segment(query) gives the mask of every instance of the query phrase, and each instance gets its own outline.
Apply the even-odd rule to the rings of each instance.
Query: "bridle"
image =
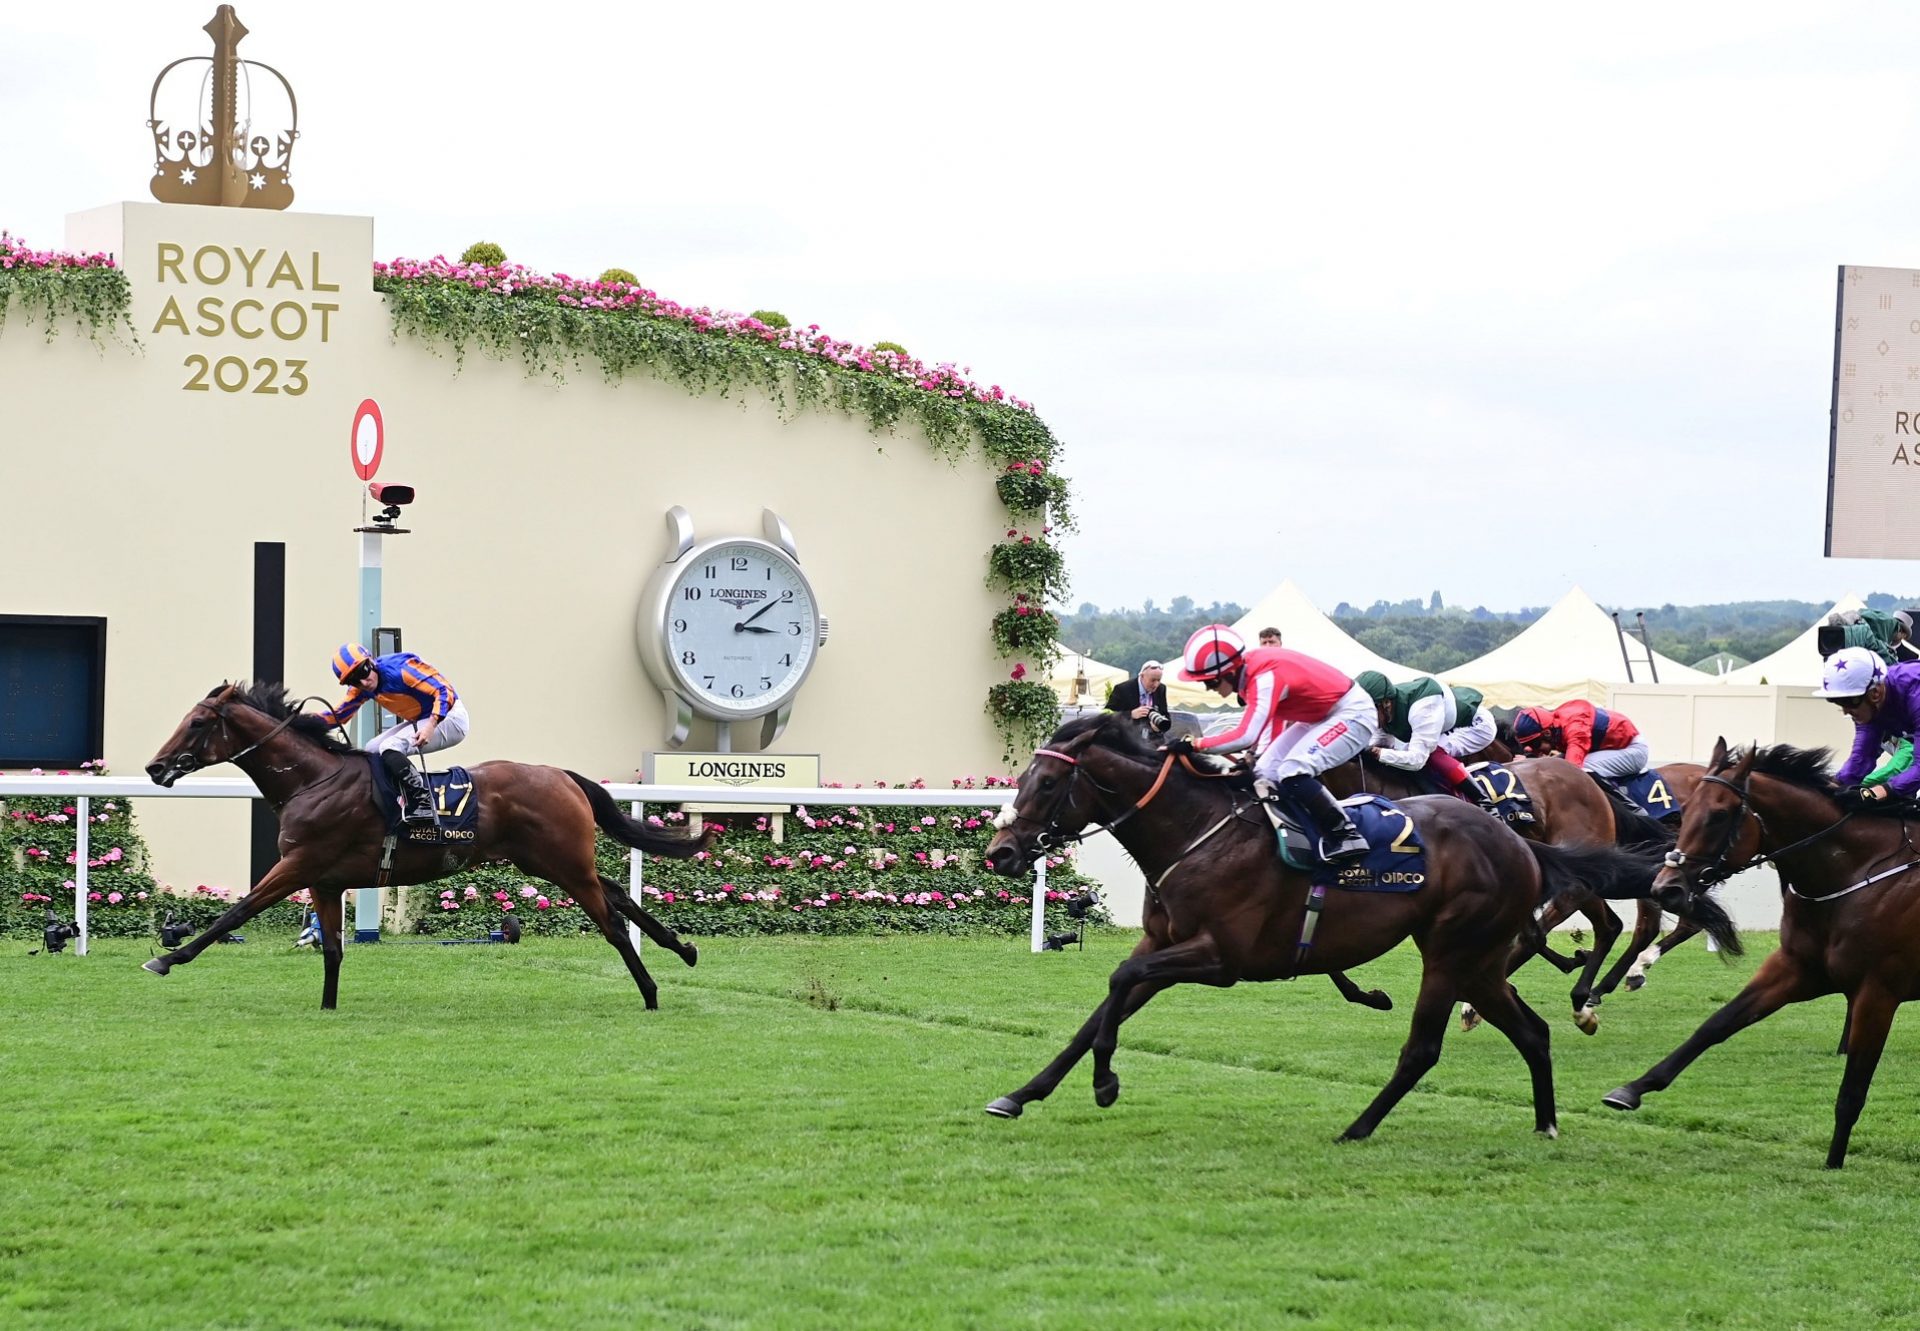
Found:
[[[1039,815],[1024,813],[1015,805],[1012,810],[1012,821],[1042,825],[1034,837],[1034,845],[1043,852],[1058,846],[1076,843],[1121,825],[1153,800],[1164,786],[1176,756],[1169,750],[1154,781],[1144,795],[1116,817],[1104,823],[1088,827],[1083,820],[1080,830],[1069,833],[1063,826],[1062,812],[1070,810],[1077,813],[1073,798],[1082,778],[1099,794],[1118,799],[1122,797],[1120,792],[1101,783],[1084,769],[1078,757],[1056,749],[1043,748],[1035,750],[1035,758],[1048,757],[1067,763],[1073,771],[1067,782],[1055,793],[1044,823]]]
[[[242,749],[216,761],[235,763],[258,750],[288,727],[302,714],[297,708],[314,698],[301,699],[293,711],[258,740]],[[171,764],[183,775],[208,765],[197,750],[204,747],[213,733],[210,729],[195,741],[171,758]],[[210,712],[219,724],[221,732],[231,740],[232,726],[225,709],[230,699],[224,699],[216,703],[202,699],[191,711],[197,711],[204,708]]]
[[[1717,886],[1737,872],[1772,862],[1777,865],[1780,857],[1823,839],[1837,831],[1855,816],[1859,810],[1849,811],[1838,820],[1806,837],[1771,852],[1761,850],[1768,833],[1764,817],[1750,805],[1749,780],[1738,785],[1717,775],[1707,774],[1700,778],[1701,782],[1722,786],[1734,792],[1739,801],[1732,824],[1718,853],[1710,863],[1698,869],[1687,870],[1690,857],[1676,847],[1663,857],[1664,866],[1681,871],[1695,895]],[[1734,865],[1727,862],[1737,844],[1745,819],[1751,816],[1758,830],[1755,855],[1742,864]]]

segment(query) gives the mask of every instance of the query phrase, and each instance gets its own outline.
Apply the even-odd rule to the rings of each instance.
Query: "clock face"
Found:
[[[745,717],[770,712],[798,688],[812,664],[819,637],[819,616],[809,584],[797,566],[779,550],[754,540],[725,541],[689,552],[667,591],[663,627],[667,661],[688,697],[711,715]]]

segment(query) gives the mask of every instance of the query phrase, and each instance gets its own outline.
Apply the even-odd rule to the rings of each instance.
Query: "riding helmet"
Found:
[[[1223,625],[1209,625],[1196,630],[1187,641],[1183,654],[1183,666],[1179,677],[1186,681],[1209,682],[1230,674],[1239,668],[1246,652],[1244,640],[1230,627]]]

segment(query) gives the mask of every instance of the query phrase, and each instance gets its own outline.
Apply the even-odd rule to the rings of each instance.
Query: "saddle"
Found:
[[[1510,826],[1531,825],[1538,821],[1532,810],[1532,800],[1518,774],[1505,764],[1489,761],[1472,764],[1468,768],[1469,778],[1494,807],[1494,813]]]
[[[1649,770],[1623,783],[1600,782],[1605,790],[1637,811],[1657,821],[1677,819],[1682,812],[1682,807],[1658,771]]]
[[[1360,861],[1331,865],[1318,856],[1319,835],[1295,812],[1270,803],[1263,805],[1274,825],[1280,858],[1288,867],[1310,874],[1317,886],[1359,892],[1411,893],[1424,884],[1426,876],[1425,847],[1410,815],[1388,800],[1376,795],[1358,795],[1339,801],[1371,848]]]
[[[442,772],[428,774],[426,778],[432,797],[436,817],[433,824],[408,825],[400,819],[401,793],[376,755],[366,754],[373,782],[373,801],[383,818],[387,839],[398,844],[436,846],[469,846],[476,841],[479,801],[474,798],[472,778],[465,767],[453,766]]]

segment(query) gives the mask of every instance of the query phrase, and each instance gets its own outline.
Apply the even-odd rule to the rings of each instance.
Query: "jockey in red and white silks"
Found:
[[[1256,775],[1308,815],[1322,834],[1322,853],[1329,861],[1363,855],[1368,847],[1345,812],[1318,781],[1322,773],[1357,756],[1373,739],[1377,716],[1373,699],[1342,672],[1316,659],[1280,646],[1247,650],[1237,634],[1224,626],[1209,626],[1194,633],[1187,646],[1182,678],[1204,682],[1223,696],[1239,692],[1247,704],[1238,725],[1230,732],[1189,741],[1197,752],[1230,752],[1253,748]]]

